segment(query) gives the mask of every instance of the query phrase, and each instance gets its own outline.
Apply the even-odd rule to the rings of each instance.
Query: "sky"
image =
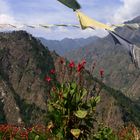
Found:
[[[23,0],[25,1],[17,0],[0,0],[0,22],[1,24],[5,23],[18,24],[68,24],[79,24],[76,16],[74,12],[70,9],[66,7],[56,0]],[[140,0],[78,0],[82,7],[81,11],[92,18],[107,24],[115,24],[122,23],[125,21],[130,20],[140,15]],[[105,31],[101,30],[96,30],[96,31],[89,29],[83,30],[74,28],[56,27],[58,28],[44,29],[25,29],[29,32],[36,36],[48,38],[46,39],[52,39],[59,40],[67,37],[68,38],[79,38],[84,37],[84,38],[95,35],[98,36],[102,37],[106,35],[107,34]]]

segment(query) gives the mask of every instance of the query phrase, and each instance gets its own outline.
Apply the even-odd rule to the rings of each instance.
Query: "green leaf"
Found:
[[[82,96],[81,97],[81,101],[87,94],[87,90],[85,89],[83,89]]]
[[[53,122],[52,121],[48,123],[47,129],[49,129],[49,130],[54,127]]]
[[[73,89],[76,89],[77,86],[76,83],[72,83],[71,86]]]
[[[48,111],[52,112],[54,109],[52,105],[50,104],[48,104]]]
[[[100,102],[100,96],[98,96],[95,98],[95,102],[98,103]]]
[[[62,107],[57,101],[56,103],[52,103],[51,105],[58,110],[61,110],[62,108]]]
[[[36,135],[34,140],[39,140],[39,135]]]
[[[60,139],[63,139],[63,133],[62,132],[58,132],[56,136]]]
[[[88,112],[83,110],[79,110],[74,113],[76,117],[81,118],[82,119],[86,117],[87,113]]]
[[[71,129],[71,133],[74,137],[78,139],[80,135],[81,131],[80,129]]]
[[[80,93],[75,93],[76,99],[76,104],[80,101],[81,97],[80,98]]]

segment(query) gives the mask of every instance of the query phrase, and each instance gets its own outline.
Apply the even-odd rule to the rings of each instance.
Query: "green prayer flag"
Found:
[[[75,0],[57,0],[62,3],[66,6],[74,10],[80,9],[81,7],[79,3]]]

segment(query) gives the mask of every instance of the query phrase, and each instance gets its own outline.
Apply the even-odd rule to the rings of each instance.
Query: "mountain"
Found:
[[[53,60],[50,53],[47,49],[44,49],[44,46],[38,41],[30,35],[23,31],[19,31],[21,32],[4,33],[0,33],[0,75],[1,79],[0,83],[1,87],[0,91],[1,95],[1,102],[5,105],[3,106],[5,117],[7,122],[15,124],[20,123],[23,121],[26,123],[30,122],[31,123],[37,122],[41,122],[43,118],[38,114],[44,114],[42,113],[46,111],[46,104],[47,100],[46,97],[47,87],[45,90],[45,84],[43,80],[41,80],[44,76],[46,74],[49,72],[50,68],[53,68]],[[51,63],[50,67],[46,66]],[[38,113],[35,112],[37,111]]]
[[[73,39],[66,38],[60,41],[56,40],[48,40],[44,38],[39,38],[44,46],[48,46],[49,50],[53,51],[57,51],[55,52],[62,56],[66,53],[68,53],[68,52],[73,50],[76,49],[80,48],[86,45],[90,44],[98,39],[98,37],[94,36],[95,37],[91,37],[84,39],[85,38]]]
[[[47,48],[42,45],[40,41],[33,37],[25,31],[16,31],[9,33],[0,33],[0,123],[5,123],[17,125],[25,124],[26,125],[41,124],[45,124],[45,118],[47,111],[47,98],[49,98],[49,89],[53,86],[44,80],[45,75],[50,75],[50,70],[55,69],[56,73],[54,76],[54,81],[61,83],[63,77],[66,82],[71,80],[69,68],[61,65],[59,61],[63,59],[54,52],[50,52]],[[98,104],[96,113],[98,120],[113,128],[114,130],[119,128],[130,121],[140,127],[140,107],[136,103],[132,101],[121,92],[113,89],[107,86],[99,80],[97,78],[93,78],[89,71],[84,70],[82,75],[83,79],[83,86],[87,87],[89,90],[96,87],[96,89],[101,97],[101,102]],[[78,79],[77,73],[72,74],[74,82]],[[62,71],[63,67],[65,69]],[[95,94],[95,92],[92,93]]]
[[[94,62],[96,62],[96,67],[93,72],[94,76],[98,77],[98,70],[102,67],[105,71],[105,76],[104,80],[106,84],[116,89],[118,89],[122,91],[127,97],[129,97],[135,101],[139,102],[140,94],[140,70],[136,68],[134,64],[133,64],[130,56],[128,52],[123,46],[119,45],[115,45],[113,40],[111,36],[109,35],[104,38],[99,39],[95,42],[91,44],[79,49],[75,51],[70,52],[64,55],[69,59],[69,60],[74,59],[76,62],[83,58],[85,58],[87,62],[87,66],[86,68],[90,70],[93,65]],[[140,46],[140,29],[134,31],[127,27],[120,27],[116,29],[116,32],[120,35],[134,43],[138,46]],[[140,18],[138,17],[133,20],[128,22],[131,23],[136,22],[134,21],[140,22]]]
[[[129,21],[125,22],[126,23],[139,23],[140,21],[140,16],[139,16],[137,17],[136,17],[133,19]]]

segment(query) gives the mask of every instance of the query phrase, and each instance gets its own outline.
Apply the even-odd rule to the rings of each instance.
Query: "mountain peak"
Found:
[[[138,16],[133,19],[129,21],[125,22],[126,23],[140,23],[140,16]]]

